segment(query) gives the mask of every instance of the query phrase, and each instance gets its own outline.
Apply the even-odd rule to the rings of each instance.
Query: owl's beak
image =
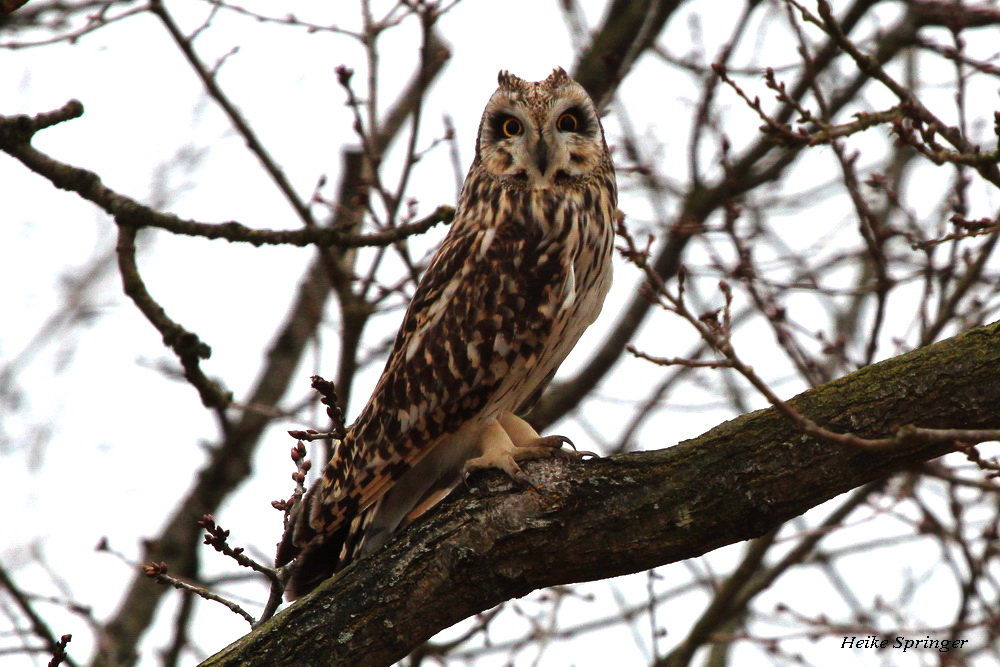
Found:
[[[538,143],[536,144],[535,153],[536,164],[538,167],[540,174],[544,177],[546,173],[549,163],[548,146],[544,138],[545,137],[539,137]]]

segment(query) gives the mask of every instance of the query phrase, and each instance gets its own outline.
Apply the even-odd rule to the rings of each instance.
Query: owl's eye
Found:
[[[565,132],[576,132],[579,128],[579,122],[575,114],[567,112],[559,116],[556,125],[558,130]]]
[[[522,133],[523,129],[521,122],[511,116],[503,122],[501,128],[505,137],[513,137]]]

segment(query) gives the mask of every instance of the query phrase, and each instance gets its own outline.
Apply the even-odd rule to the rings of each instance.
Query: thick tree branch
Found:
[[[953,450],[951,443],[918,441],[896,448],[861,448],[824,444],[800,432],[773,408],[747,414],[677,446],[578,464],[549,461],[529,466],[529,472],[543,492],[515,491],[497,475],[489,475],[481,494],[460,493],[373,557],[361,561],[269,622],[204,663],[210,665],[336,664],[383,665],[397,660],[441,629],[503,601],[543,587],[621,575],[700,555],[727,544],[763,535],[785,521],[841,493]],[[865,368],[802,394],[788,403],[823,427],[868,437],[883,437],[906,425],[934,428],[1000,428],[1000,322]]]

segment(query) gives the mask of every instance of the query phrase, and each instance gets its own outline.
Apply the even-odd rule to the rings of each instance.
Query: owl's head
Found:
[[[610,160],[601,124],[593,102],[582,86],[567,75],[563,68],[556,68],[547,79],[537,82],[528,82],[505,71],[498,73],[499,86],[487,104],[481,122],[477,141],[475,167],[495,177],[503,186],[520,189],[541,189],[587,182],[598,171],[606,168]]]

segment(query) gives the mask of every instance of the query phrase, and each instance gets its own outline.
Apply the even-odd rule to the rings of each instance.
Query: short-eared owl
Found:
[[[517,462],[560,454],[565,437],[541,437],[517,415],[542,388],[599,313],[611,283],[613,232],[618,197],[614,171],[596,108],[583,87],[558,68],[542,82],[528,82],[504,71],[481,119],[473,164],[465,181],[451,229],[418,284],[381,377],[369,401],[314,484],[295,507],[278,552],[277,565],[301,559],[288,591],[292,598],[305,593],[351,561],[384,545],[392,535],[441,499],[471,470],[496,466],[520,481],[527,481]]]

